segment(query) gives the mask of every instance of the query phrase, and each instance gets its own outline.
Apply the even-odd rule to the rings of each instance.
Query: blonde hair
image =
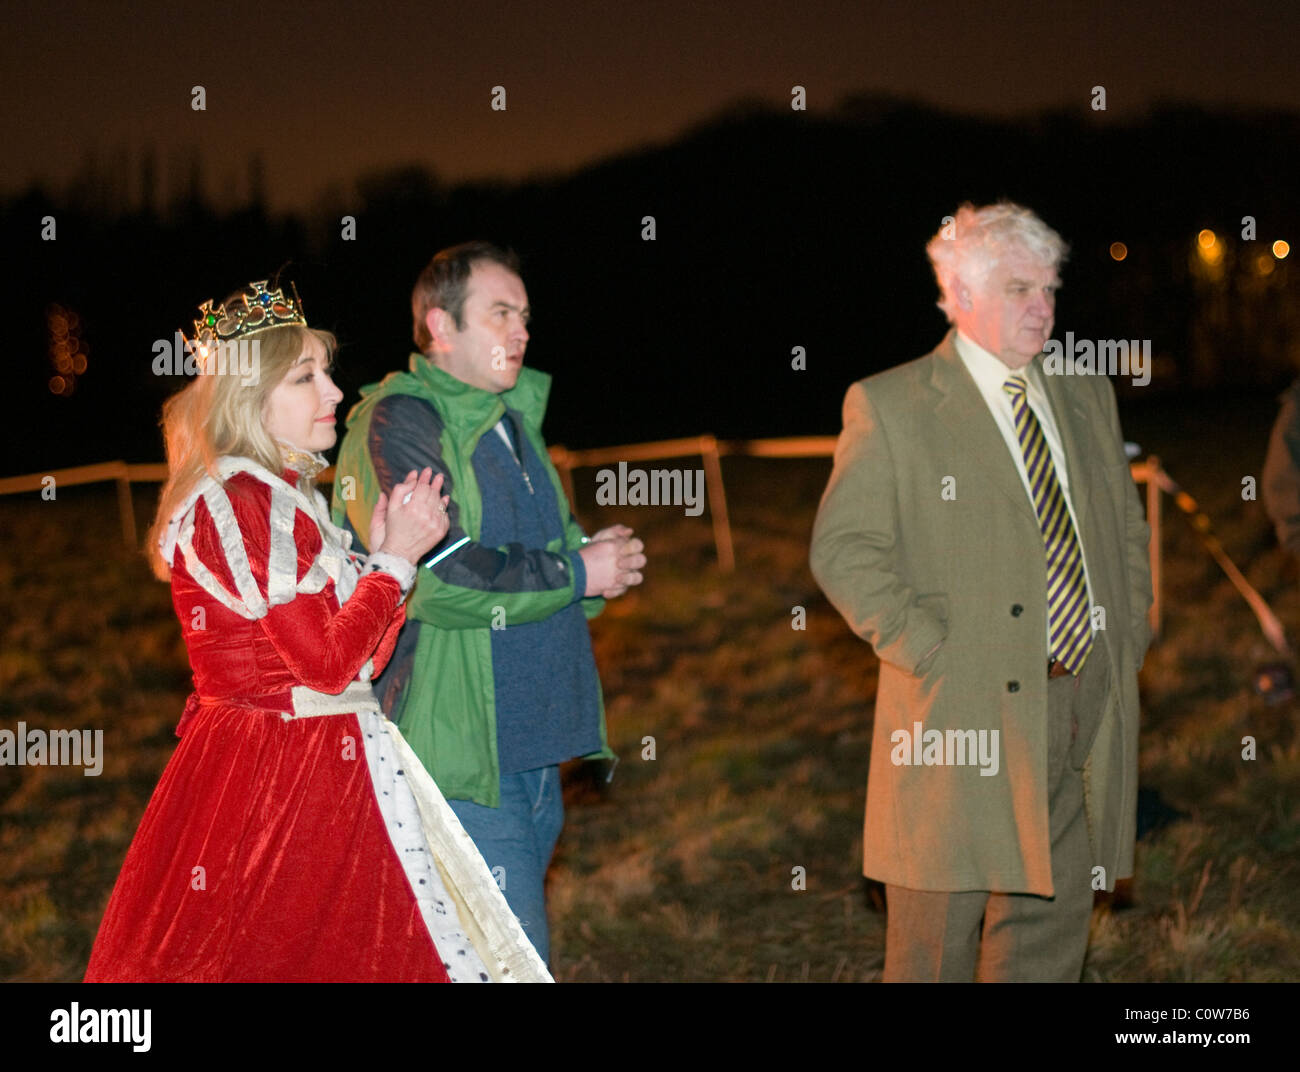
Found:
[[[203,370],[193,381],[165,402],[160,423],[163,427],[169,475],[161,491],[157,512],[150,528],[144,550],[155,575],[165,581],[170,579],[170,567],[160,554],[159,543],[173,515],[206,474],[223,483],[216,466],[219,458],[228,455],[248,457],[276,475],[284,470],[284,458],[280,447],[264,426],[263,418],[271,392],[280,384],[306,348],[309,337],[321,342],[331,363],[337,344],[332,333],[297,325],[271,327],[244,337],[257,343],[256,380],[247,384],[235,369],[236,362],[231,359],[229,371]],[[303,475],[297,485],[310,497],[313,478]]]

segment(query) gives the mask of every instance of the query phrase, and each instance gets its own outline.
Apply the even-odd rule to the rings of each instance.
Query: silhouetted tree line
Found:
[[[480,235],[517,248],[535,315],[529,362],[556,374],[548,431],[551,441],[586,446],[712,431],[726,437],[836,432],[842,391],[853,379],[926,352],[944,331],[923,246],[959,201],[1008,197],[1033,207],[1072,243],[1056,328],[1090,338],[1150,338],[1162,362],[1138,401],[1173,390],[1280,386],[1300,364],[1295,253],[1264,277],[1255,262],[1278,237],[1300,245],[1289,167],[1300,155],[1300,117],[1165,106],[1138,123],[1064,112],[1007,122],[955,116],[891,99],[860,96],[825,114],[795,113],[743,102],[665,146],[630,152],[561,178],[449,187],[428,171],[406,167],[359,178],[353,191],[327,190],[289,216],[272,215],[264,205],[261,161],[251,158],[244,181],[204,176],[197,153],[169,150],[166,193],[154,151],[140,158],[137,183],[124,156],[86,162],[61,191],[31,189],[0,206],[12,338],[3,472],[16,473],[105,459],[156,460],[163,454],[155,420],[162,402],[182,381],[152,374],[153,345],[191,322],[197,301],[288,266],[314,324],[335,330],[342,342],[338,380],[352,403],[359,387],[404,364],[411,348],[408,298],[414,276],[438,247]],[[69,398],[51,394],[46,311],[54,301],[78,313],[90,364]],[[1213,228],[1227,250],[1216,280],[1197,270],[1196,234]],[[1240,241],[1244,216],[1257,220],[1257,242]],[[44,217],[55,218],[57,240],[41,240]],[[790,367],[795,346],[806,349],[807,370]],[[1115,240],[1128,246],[1123,263],[1107,253]],[[343,239],[344,216],[355,218],[355,240]],[[656,240],[642,239],[646,216],[654,216]]]

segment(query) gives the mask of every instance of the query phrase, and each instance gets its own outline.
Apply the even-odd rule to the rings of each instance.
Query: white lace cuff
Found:
[[[368,557],[362,574],[378,571],[389,573],[400,583],[403,599],[409,593],[416,576],[416,566],[403,557],[388,552],[376,551]]]

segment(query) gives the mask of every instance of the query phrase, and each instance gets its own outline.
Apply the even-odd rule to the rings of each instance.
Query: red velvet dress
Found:
[[[177,555],[170,583],[197,686],[178,730],[181,740],[152,796],[112,894],[87,968],[86,981],[447,981],[448,977],[380,811],[363,749],[357,713],[286,719],[291,686],[304,685],[323,693],[339,694],[372,656],[376,673],[390,657],[404,616],[399,582],[386,572],[365,573],[341,608],[331,580],[316,594],[299,593],[252,621],[229,609],[200,586]],[[225,485],[258,590],[267,597],[271,488],[248,473],[237,473]],[[237,587],[211,515],[201,498],[194,511],[193,552],[230,593]],[[300,509],[292,515],[300,583],[323,546],[318,525]]]

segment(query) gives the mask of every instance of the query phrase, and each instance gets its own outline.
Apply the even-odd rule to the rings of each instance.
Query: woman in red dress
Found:
[[[399,733],[380,711],[368,682],[392,654],[418,561],[448,530],[440,477],[413,473],[375,507],[368,560],[349,551],[350,536],[331,525],[325,500],[312,484],[336,438],[334,410],[342,396],[328,375],[334,336],[308,328],[298,303],[260,282],[216,308],[206,302],[191,344],[201,371],[164,409],[169,473],[149,542],[156,573],[170,584],[196,683],[177,731],[181,739],[147,807],[105,912],[86,974],[86,981],[441,981],[550,980],[472,843]]]

